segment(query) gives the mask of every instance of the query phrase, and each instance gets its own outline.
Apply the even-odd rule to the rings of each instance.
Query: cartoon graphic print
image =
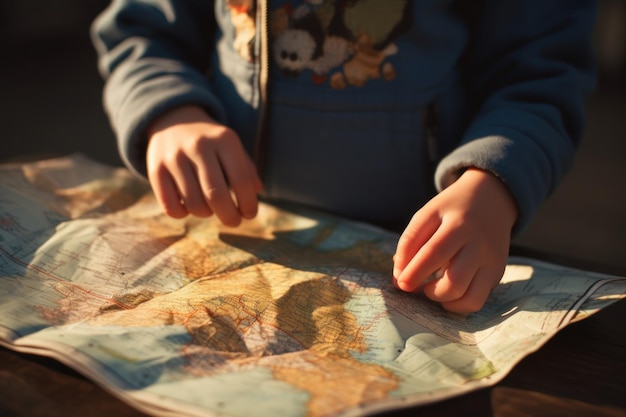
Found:
[[[329,30],[330,24],[334,11],[333,5],[328,1],[310,0],[294,10],[287,6],[280,9],[272,15],[272,21],[277,22],[272,31],[274,38],[273,49],[275,61],[285,74],[295,76],[301,72],[308,69],[313,71],[313,80],[317,83],[324,82],[327,74],[331,69],[340,65],[354,55],[353,43],[347,38],[333,35]]]
[[[235,34],[234,45],[235,49],[247,62],[254,62],[254,41],[256,33],[256,25],[255,21],[256,9],[256,0],[227,0],[226,5],[230,13],[230,19],[235,29]]]
[[[312,70],[312,80],[320,85],[328,79],[331,86],[336,89],[344,89],[349,85],[360,87],[366,84],[369,80],[382,78],[386,80],[395,79],[395,70],[386,58],[399,52],[395,40],[410,28],[412,21],[412,0],[307,0],[293,11],[289,4],[272,13],[273,56],[277,64],[285,74],[295,76],[306,70]],[[332,75],[328,77],[329,72],[336,69]]]
[[[319,85],[327,81],[334,89],[343,89],[349,85],[360,87],[373,79],[394,80],[396,71],[386,58],[399,52],[395,42],[400,35],[407,32],[412,23],[412,0],[304,0],[295,9],[290,2],[272,12],[270,19],[270,29],[273,41],[272,48],[273,57],[279,68],[288,76],[296,76],[306,70],[312,71],[312,81]],[[235,31],[234,48],[247,62],[254,62],[254,44],[256,32],[256,0],[227,0],[226,5]]]

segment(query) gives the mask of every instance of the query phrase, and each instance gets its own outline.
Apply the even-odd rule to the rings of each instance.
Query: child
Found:
[[[552,192],[569,166],[583,127],[583,100],[593,84],[591,37],[596,5],[593,0],[487,0],[479,1],[429,0],[216,0],[115,0],[93,24],[93,39],[100,57],[99,68],[106,80],[105,105],[118,139],[121,156],[130,169],[148,178],[164,211],[172,217],[216,215],[225,225],[234,226],[256,214],[258,192],[269,200],[286,200],[402,231],[394,261],[393,278],[398,288],[410,292],[420,290],[452,312],[468,313],[479,310],[501,278],[506,264],[511,235],[524,229],[543,200]],[[439,279],[427,280],[436,272]]]

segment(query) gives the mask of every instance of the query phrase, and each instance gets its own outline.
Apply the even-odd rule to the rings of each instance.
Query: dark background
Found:
[[[121,165],[115,145],[115,141],[101,106],[102,81],[96,69],[96,57],[89,40],[89,26],[92,20],[110,2],[103,0],[59,0],[48,2],[37,0],[0,0],[0,145],[0,161],[14,160],[25,155],[56,155],[80,152],[105,163]],[[626,201],[623,182],[626,177],[626,34],[626,0],[599,0],[600,10],[595,38],[599,68],[598,90],[589,101],[587,131],[573,167],[559,189],[542,208],[532,226],[514,242],[522,246],[606,265],[605,270],[626,271]]]

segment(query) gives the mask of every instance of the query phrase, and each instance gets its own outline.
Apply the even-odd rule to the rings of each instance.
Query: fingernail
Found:
[[[397,283],[397,287],[401,290],[407,292],[411,292],[413,289],[408,283],[406,280],[400,281],[398,279]]]
[[[242,213],[242,217],[245,219],[250,220],[256,217],[256,213]]]

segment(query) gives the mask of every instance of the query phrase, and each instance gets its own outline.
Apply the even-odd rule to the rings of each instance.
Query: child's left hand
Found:
[[[463,173],[460,178],[438,194],[414,215],[399,240],[394,260],[394,282],[402,291],[415,292],[421,288],[427,297],[442,304],[445,309],[459,313],[471,313],[481,309],[490,293],[498,284],[502,277],[507,261],[512,227],[517,219],[517,210],[514,200],[502,181],[489,172],[471,167]],[[440,279],[425,281],[439,270]]]

